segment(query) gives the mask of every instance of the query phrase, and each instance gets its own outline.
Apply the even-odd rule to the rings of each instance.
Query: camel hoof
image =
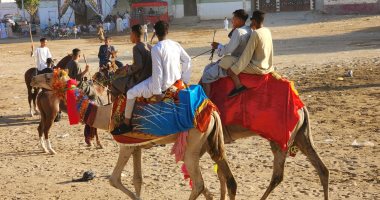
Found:
[[[98,144],[97,148],[100,149],[104,149],[104,147],[100,144]]]
[[[50,152],[51,155],[56,155],[57,154],[55,150],[51,149]]]

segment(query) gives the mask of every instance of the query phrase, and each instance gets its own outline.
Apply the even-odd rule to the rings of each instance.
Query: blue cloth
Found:
[[[132,123],[135,127],[134,130],[141,132],[158,136],[164,136],[188,130],[194,127],[194,119],[196,111],[198,108],[207,98],[201,86],[199,85],[191,85],[189,88],[181,90],[178,95],[179,99],[179,102],[173,102],[175,101],[152,103],[148,104],[139,102],[135,104],[134,115],[133,113]]]

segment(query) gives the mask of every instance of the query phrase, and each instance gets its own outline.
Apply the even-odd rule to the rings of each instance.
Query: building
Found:
[[[3,16],[7,14],[11,14],[19,16],[23,16],[23,13],[21,9],[18,9],[17,5],[15,1],[16,0],[0,0],[0,19],[4,17]],[[25,10],[25,16],[28,20],[29,19],[29,15]]]
[[[380,0],[320,0],[322,4],[322,8],[321,10],[326,13],[333,14],[380,14]]]
[[[58,12],[58,1],[56,0],[41,0],[39,5],[38,12],[37,16],[38,16],[41,29],[45,29],[45,28],[54,24],[58,24],[59,23]],[[65,24],[74,23],[75,21],[75,15],[73,14],[73,10],[69,7],[66,12],[63,15],[60,20],[61,23],[67,23]]]
[[[169,15],[171,12],[174,18],[179,18],[193,16],[198,16],[201,20],[218,19],[222,19],[225,17],[230,17],[233,11],[239,9],[244,9],[250,13],[254,10],[262,10],[268,12],[296,11],[303,11],[314,10],[315,6],[315,0],[167,0],[171,8],[169,11]]]

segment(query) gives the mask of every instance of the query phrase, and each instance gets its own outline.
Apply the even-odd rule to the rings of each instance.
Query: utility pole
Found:
[[[58,6],[58,27],[60,27],[61,22],[60,24],[61,18],[61,11],[60,13],[61,8],[60,10],[61,4],[61,0],[57,0]]]
[[[24,21],[26,19],[25,14],[24,4],[24,0],[21,1],[22,5],[23,17]]]

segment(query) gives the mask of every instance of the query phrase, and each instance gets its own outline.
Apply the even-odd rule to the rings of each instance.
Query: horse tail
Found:
[[[225,158],[225,152],[224,141],[223,130],[221,120],[219,114],[215,111],[211,114],[214,119],[214,125],[212,130],[207,139],[209,148],[209,153],[211,157],[214,161],[217,161],[222,159]]]

